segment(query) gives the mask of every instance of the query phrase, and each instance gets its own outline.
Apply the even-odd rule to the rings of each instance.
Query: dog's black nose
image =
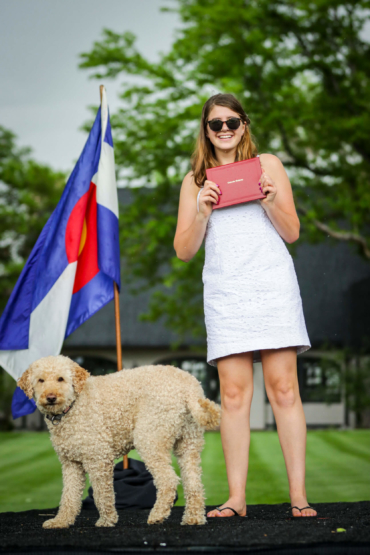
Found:
[[[47,400],[49,403],[53,403],[55,402],[57,397],[55,395],[51,394],[47,396]]]

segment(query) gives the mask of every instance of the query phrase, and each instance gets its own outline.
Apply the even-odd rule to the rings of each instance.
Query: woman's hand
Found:
[[[260,199],[262,205],[270,205],[274,202],[277,192],[277,188],[275,183],[271,177],[267,174],[265,169],[262,167],[262,173],[261,178],[259,183],[261,192],[267,195],[265,199]]]
[[[282,163],[277,156],[265,153],[261,155],[262,172],[260,182],[260,190],[267,195],[265,199],[260,199],[260,202],[270,220],[281,237],[288,243],[292,243],[299,238],[300,222],[295,207],[292,189],[288,176]]]
[[[177,227],[174,242],[174,246],[177,256],[181,260],[187,262],[193,258],[200,248],[204,238],[209,218],[212,212],[213,205],[219,201],[220,190],[216,184],[210,181],[205,181],[204,186],[199,193],[199,187],[195,184],[193,173],[189,172],[185,177],[181,186]]]
[[[212,212],[212,204],[218,204],[219,200],[219,197],[222,193],[218,185],[211,181],[205,180],[204,186],[199,195],[199,211],[203,216],[208,218]]]

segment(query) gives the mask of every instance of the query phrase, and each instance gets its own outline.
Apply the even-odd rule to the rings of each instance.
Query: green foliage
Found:
[[[17,279],[41,231],[60,198],[64,185],[64,175],[53,171],[49,167],[39,164],[30,158],[30,149],[21,149],[16,146],[15,137],[10,131],[0,126],[0,312],[4,308]]]
[[[361,38],[361,32],[369,17],[370,1],[318,0],[311,1],[267,0],[175,0],[171,4],[183,22],[170,52],[160,57],[159,63],[150,63],[137,50],[132,33],[119,34],[106,30],[90,52],[82,54],[81,67],[95,70],[94,77],[119,79],[129,77],[122,85],[122,108],[112,117],[116,157],[121,181],[128,185],[150,184],[152,191],[137,190],[134,203],[121,217],[121,238],[127,264],[126,273],[132,281],[140,277],[142,286],[162,284],[163,288],[153,299],[148,317],[153,320],[164,315],[171,329],[182,335],[186,327],[196,334],[202,333],[203,311],[201,293],[202,251],[188,265],[177,262],[172,245],[175,229],[180,183],[187,172],[204,101],[215,92],[232,92],[241,100],[251,120],[251,131],[258,138],[259,151],[274,153],[282,160],[290,176],[302,224],[301,238],[318,243],[327,234],[338,240],[349,240],[361,255],[369,259],[370,151],[368,132],[370,125],[370,45]],[[293,253],[295,245],[288,245]]]

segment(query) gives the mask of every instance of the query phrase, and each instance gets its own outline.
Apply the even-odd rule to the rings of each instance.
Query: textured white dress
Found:
[[[297,354],[303,353],[311,347],[305,324],[299,287],[292,258],[283,240],[273,225],[261,204],[260,199],[213,211],[208,221],[205,238],[205,262],[202,275],[204,287],[204,307],[207,336],[207,362],[215,367],[217,358],[233,354],[253,351],[253,362],[261,361],[260,349],[274,349],[293,346],[297,346]]]

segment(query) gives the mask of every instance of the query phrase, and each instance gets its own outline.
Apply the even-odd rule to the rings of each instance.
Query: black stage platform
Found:
[[[218,518],[208,519],[208,524],[203,526],[180,526],[183,507],[174,507],[170,518],[162,525],[148,526],[146,522],[149,511],[119,511],[119,521],[115,528],[96,528],[97,512],[84,510],[72,528],[61,530],[44,530],[41,523],[56,513],[56,509],[35,510],[16,513],[0,513],[0,553],[78,554],[99,553],[104,554],[121,553],[134,554],[155,553],[179,554],[230,553],[289,555],[301,554],[320,555],[328,554],[349,555],[370,555],[370,500],[356,503],[342,503],[312,504],[318,512],[318,517],[292,518],[287,511],[290,505],[248,505],[248,518]]]

